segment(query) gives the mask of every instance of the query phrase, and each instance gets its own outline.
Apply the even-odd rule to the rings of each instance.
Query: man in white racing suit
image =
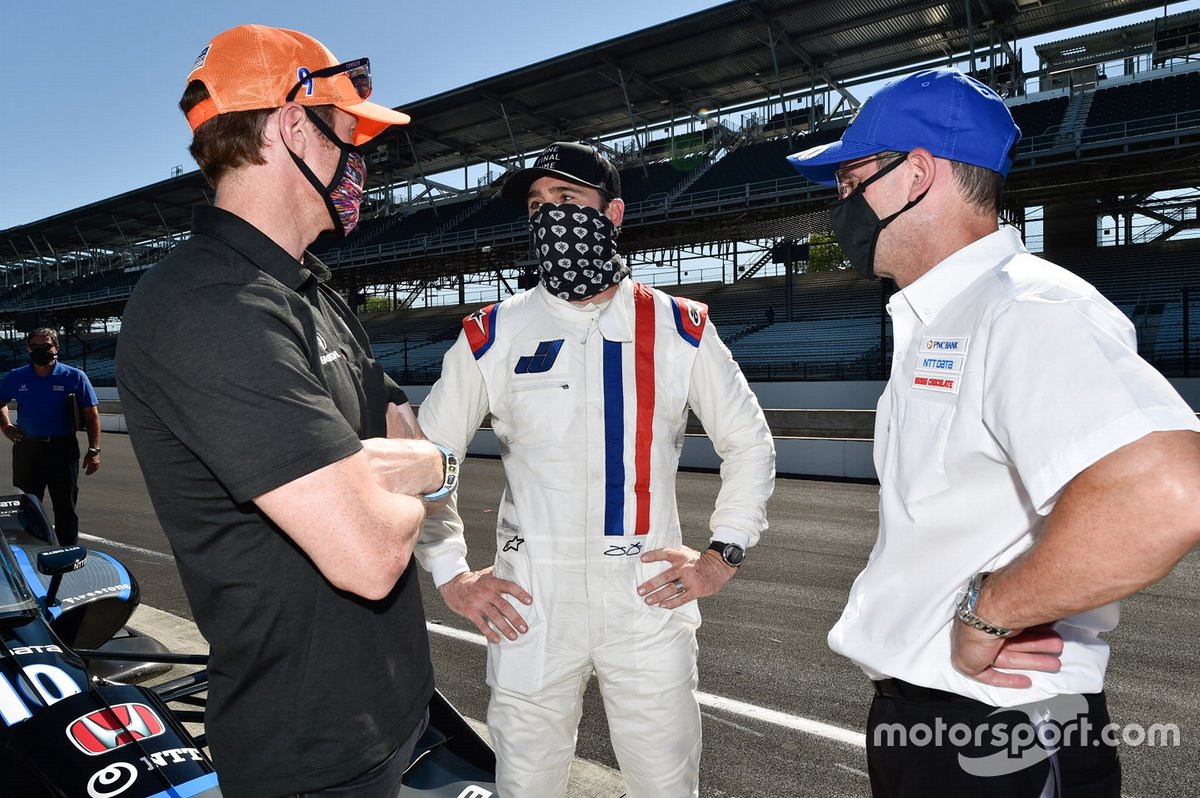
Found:
[[[539,286],[468,316],[419,415],[426,436],[461,456],[488,413],[500,445],[507,483],[498,513],[495,566],[470,572],[460,518],[453,506],[426,521],[416,552],[452,609],[472,620],[489,639],[487,681],[493,692],[487,718],[498,758],[497,783],[503,797],[546,798],[565,795],[585,686],[595,673],[603,696],[613,745],[630,798],[672,798],[697,795],[702,722],[695,693],[698,610],[694,600],[720,591],[767,525],[765,506],[774,486],[774,446],[763,412],[728,350],[707,320],[707,307],[635,283],[612,244],[623,216],[619,172],[590,145],[557,143],[546,150],[533,167],[512,173],[502,195],[528,208],[541,269]],[[710,522],[712,546],[700,553],[682,544],[674,486],[690,408],[700,419],[722,461],[720,490]]]

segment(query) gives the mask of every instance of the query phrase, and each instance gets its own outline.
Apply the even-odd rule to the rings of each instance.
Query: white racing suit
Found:
[[[640,562],[641,552],[682,544],[674,487],[690,407],[701,421],[721,459],[721,487],[710,523],[713,539],[753,546],[767,525],[765,507],[774,485],[774,446],[764,415],[734,360],[707,321],[707,307],[625,280],[603,309],[558,300],[540,286],[468,316],[419,415],[424,435],[461,455],[489,411],[503,460],[506,485],[497,517],[495,575],[522,585],[534,597],[531,607],[512,600],[530,627],[518,640],[489,644],[487,678],[492,694],[487,718],[498,756],[498,784],[503,798],[557,798],[565,794],[584,689],[592,672],[598,677],[615,750],[630,798],[672,798],[697,795],[701,729],[697,699],[696,643],[699,609],[694,600],[673,611],[645,605],[636,587],[669,565]],[[426,521],[416,553],[439,586],[467,568],[461,522],[452,507]]]

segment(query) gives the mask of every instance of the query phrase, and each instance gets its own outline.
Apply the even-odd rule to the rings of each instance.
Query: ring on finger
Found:
[[[685,591],[685,586],[682,579],[676,579],[673,583],[676,589],[676,594],[681,593]]]

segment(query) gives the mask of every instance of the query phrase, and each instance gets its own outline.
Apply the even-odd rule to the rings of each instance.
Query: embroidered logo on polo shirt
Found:
[[[341,352],[335,350],[330,352],[323,337],[320,333],[316,333],[318,344],[323,352],[319,359],[321,365],[325,365],[341,357]]]
[[[959,390],[969,343],[969,337],[926,337],[921,340],[916,359],[911,387],[916,389],[956,394]]]

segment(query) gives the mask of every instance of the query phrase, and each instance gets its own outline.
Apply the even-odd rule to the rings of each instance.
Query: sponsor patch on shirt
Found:
[[[468,343],[476,360],[480,359],[490,348],[495,339],[498,307],[499,302],[480,309],[463,319],[462,324]]]
[[[703,303],[676,297],[670,297],[672,304],[677,331],[682,338],[693,346],[698,348],[707,322],[708,307]]]
[[[932,354],[922,351],[917,357],[915,368],[922,371],[933,371],[941,373],[948,373],[961,374],[965,360],[965,356],[960,354],[950,355]]]
[[[956,354],[965,355],[968,349],[969,337],[926,337],[921,340],[920,350],[921,354]]]
[[[947,375],[943,376],[924,372],[914,373],[912,388],[958,394],[960,377],[956,375]]]
[[[959,392],[970,337],[927,337],[922,339],[917,354],[911,386],[915,389],[955,394]]]

